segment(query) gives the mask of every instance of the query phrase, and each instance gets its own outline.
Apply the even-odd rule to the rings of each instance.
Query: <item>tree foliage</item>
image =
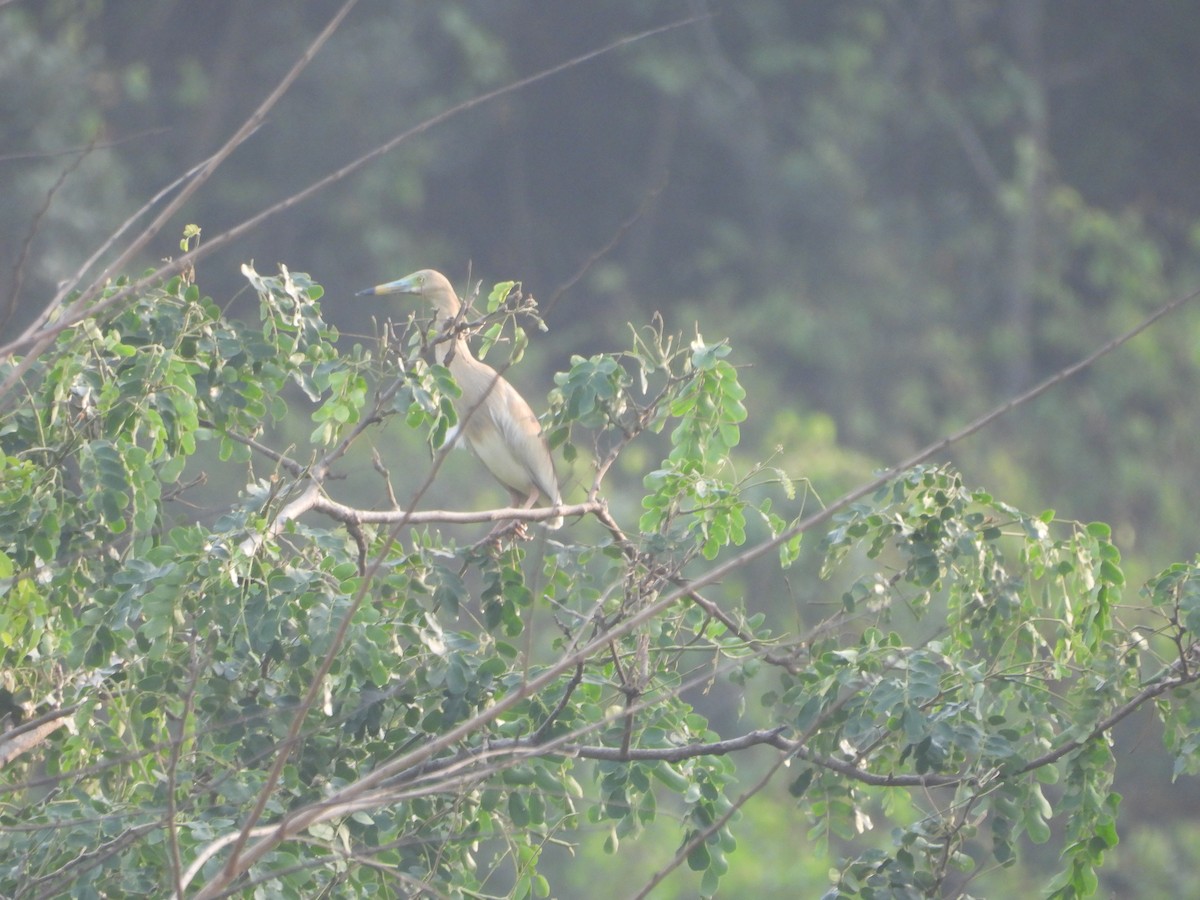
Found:
[[[627,350],[574,359],[553,390],[546,427],[557,447],[591,473],[566,529],[525,544],[507,537],[466,544],[448,522],[502,520],[521,511],[419,511],[424,466],[390,459],[412,501],[357,508],[338,499],[338,473],[354,444],[391,422],[424,437],[440,464],[446,427],[454,425],[453,379],[420,353],[432,337],[418,322],[399,323],[373,347],[346,346],[321,312],[322,288],[298,272],[264,276],[246,267],[261,313],[256,324],[232,322],[187,274],[164,281],[62,333],[22,376],[0,417],[0,587],[5,709],[0,883],[8,896],[219,895],[230,888],[304,897],[320,890],[541,897],[553,892],[540,858],[592,826],[606,829],[611,853],[663,813],[679,818],[679,850],[644,891],[681,865],[697,871],[706,896],[735,863],[740,809],[784,766],[799,820],[849,847],[829,896],[938,896],[1062,831],[1063,856],[1054,896],[1089,896],[1117,835],[1110,729],[1132,710],[1154,701],[1182,773],[1197,769],[1193,699],[1200,604],[1196,566],[1173,565],[1131,599],[1108,527],[1028,514],[971,487],[948,466],[917,466],[857,500],[805,515],[789,474],[757,465],[740,474],[733,457],[746,409],[730,347],[638,327]],[[822,525],[823,569],[793,571],[792,578],[824,578],[830,605],[799,633],[754,610],[722,581],[771,549],[785,568]],[[641,443],[662,462],[645,476],[640,518],[620,523],[605,501],[606,476],[619,456]],[[191,514],[188,498],[214,472],[240,472],[238,497],[210,521]],[[506,283],[472,325],[502,339],[517,314],[534,314],[535,304]],[[732,682],[745,694],[745,714],[711,721],[694,703],[713,682]],[[771,753],[762,783],[747,790],[737,775],[742,756]],[[290,408],[311,418],[311,435],[287,447],[278,438]],[[863,840],[877,818],[893,824],[888,842]],[[384,495],[397,493],[383,465]]]
[[[613,3],[592,11],[457,0],[406,7],[268,5],[159,3],[154,14],[117,4],[22,3],[0,10],[5,136],[8,282],[1,313],[0,394],[0,895],[266,895],[593,896],[598,872],[623,896],[764,892],[844,896],[1179,894],[1195,861],[1193,830],[1163,813],[1162,783],[1195,773],[1197,592],[1192,544],[1195,320],[1178,318],[1096,367],[1110,340],[1194,278],[1197,230],[1188,145],[1195,12],[1183,5],[1150,17],[1073,2],[741,2],[693,19],[697,5]],[[483,468],[446,448],[458,386],[425,352],[440,336],[407,310],[384,327],[379,307],[328,303],[399,260],[522,277],[496,285],[461,323],[490,361],[524,386],[554,382],[543,422],[569,487],[568,528],[528,541],[480,539],[478,525],[545,518],[544,512],[492,508]],[[873,478],[867,473],[1054,370],[1084,376],[1049,393],[965,447],[991,414]],[[178,257],[136,277],[115,278],[161,256],[161,231],[187,220],[240,223],[215,235],[186,228]],[[1158,729],[1127,751],[1112,735],[1158,712],[1169,768],[1159,776]],[[330,298],[306,275],[241,263],[284,258],[320,274]],[[164,211],[134,239],[123,232],[159,203]],[[322,188],[320,212],[289,213]],[[527,291],[563,283],[540,307]],[[554,340],[528,339],[544,315]]]

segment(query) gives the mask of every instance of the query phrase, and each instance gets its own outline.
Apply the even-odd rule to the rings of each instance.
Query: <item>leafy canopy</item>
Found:
[[[1108,527],[1027,514],[974,488],[947,466],[914,468],[859,502],[806,518],[790,474],[741,462],[739,425],[748,414],[730,346],[667,336],[659,323],[634,330],[629,349],[577,359],[555,379],[545,431],[577,476],[568,528],[527,544],[509,539],[465,543],[457,524],[514,515],[425,509],[419,499],[444,457],[458,386],[420,352],[431,336],[412,323],[385,331],[375,347],[347,346],[321,313],[322,288],[298,272],[266,276],[244,268],[260,302],[257,325],[231,322],[189,277],[176,277],[62,333],[0,407],[0,763],[0,892],[7,896],[214,895],[250,889],[276,896],[389,892],[459,896],[547,896],[555,891],[546,851],[599,827],[611,854],[663,814],[679,821],[678,840],[643,893],[686,863],[706,897],[735,869],[740,810],[771,782],[791,790],[796,828],[847,850],[831,874],[829,897],[934,896],[984,870],[1015,863],[1024,842],[1063,841],[1054,897],[1088,896],[1118,831],[1109,731],[1125,714],[1153,701],[1181,773],[1197,771],[1195,676],[1200,586],[1196,564],[1172,565],[1131,600]],[[496,348],[535,305],[514,283],[499,284],[475,325]],[[386,427],[417,435],[433,452],[432,463],[385,459],[369,473],[352,451]],[[640,514],[626,514],[611,475],[634,443],[659,461],[641,475]],[[772,592],[781,566],[830,602],[798,611]],[[714,681],[734,683],[744,700],[736,715],[713,707],[703,694]],[[349,471],[387,500],[356,507],[339,476]],[[821,552],[801,553],[801,536],[822,524]],[[739,782],[742,759],[766,770],[759,782]]]

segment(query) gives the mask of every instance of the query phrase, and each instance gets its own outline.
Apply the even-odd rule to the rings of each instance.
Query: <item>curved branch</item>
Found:
[[[87,147],[67,166],[61,171],[56,181],[49,189],[41,206],[36,212],[24,238],[13,272],[10,287],[10,295],[7,308],[0,316],[0,330],[6,325],[16,311],[19,296],[24,284],[24,273],[31,247],[40,230],[41,224],[53,204],[56,195],[69,178],[83,163],[95,148],[97,141],[94,137]]]
[[[1073,739],[1039,756],[1012,772],[1014,776],[1028,773],[1045,766],[1055,763],[1106,733],[1147,702],[1170,691],[1200,680],[1200,672],[1183,672],[1184,662],[1181,658],[1171,665],[1161,676],[1104,718],[1083,738]],[[926,787],[955,785],[976,777],[965,773],[953,774],[881,775],[840,760],[818,754],[795,742],[780,737],[775,740],[776,745],[813,764],[831,770],[867,785],[882,787]],[[1200,641],[1189,646],[1189,652],[1195,654],[1200,648]],[[1183,673],[1166,677],[1175,672]]]
[[[232,440],[250,448],[274,461],[291,475],[298,477],[303,476],[307,469],[305,465],[255,439],[227,429],[222,429],[220,433]],[[203,427],[216,430],[218,426],[211,421],[201,420],[199,424]]]

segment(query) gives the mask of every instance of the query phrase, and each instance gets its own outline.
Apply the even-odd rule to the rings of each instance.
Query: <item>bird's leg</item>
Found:
[[[526,524],[523,520],[516,520],[514,523],[514,533],[521,539],[526,541],[529,537]],[[539,497],[538,491],[535,487],[520,505],[520,509],[529,509],[534,506]],[[521,499],[519,493],[513,493],[514,506]]]
[[[499,540],[506,532],[511,532],[516,539],[523,540],[528,540],[529,536],[526,524],[523,520],[505,520],[497,523],[484,540]],[[522,509],[531,509],[540,495],[535,488],[528,497],[524,497],[520,492],[510,490],[510,495],[513,506]]]

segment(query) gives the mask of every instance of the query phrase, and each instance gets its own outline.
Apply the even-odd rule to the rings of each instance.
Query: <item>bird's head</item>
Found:
[[[385,295],[404,294],[419,296],[436,308],[441,317],[454,318],[459,312],[460,302],[449,280],[439,272],[429,269],[423,269],[398,280],[382,284],[357,292],[357,296],[372,295],[381,296]]]

